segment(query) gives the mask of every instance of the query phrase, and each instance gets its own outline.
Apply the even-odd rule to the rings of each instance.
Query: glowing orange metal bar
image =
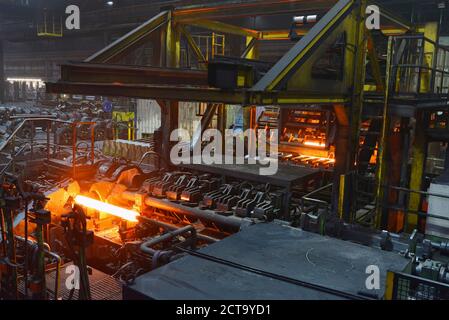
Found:
[[[102,212],[133,222],[138,222],[137,217],[141,215],[135,211],[126,209],[113,205],[83,196],[79,195],[75,197],[75,203],[90,208],[95,209]]]
[[[307,141],[303,143],[305,144],[303,145],[312,146],[321,147],[325,147],[326,145],[322,143],[309,141]]]

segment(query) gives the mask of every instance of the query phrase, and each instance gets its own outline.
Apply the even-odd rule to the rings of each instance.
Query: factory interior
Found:
[[[449,1],[445,0],[96,0],[0,0],[0,300],[191,300],[449,300]]]

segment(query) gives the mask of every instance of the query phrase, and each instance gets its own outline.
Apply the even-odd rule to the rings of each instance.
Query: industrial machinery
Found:
[[[48,93],[89,94],[154,99],[163,111],[160,126],[149,141],[122,141],[134,138],[133,116],[123,120],[118,130],[115,122],[80,113],[67,120],[45,117],[33,120],[47,124],[46,136],[37,153],[34,130],[17,141],[17,128],[0,149],[11,153],[1,173],[0,200],[1,227],[0,268],[0,299],[181,299],[290,299],[423,300],[449,299],[449,240],[446,206],[449,197],[447,172],[436,179],[424,172],[428,141],[447,142],[448,48],[439,45],[436,24],[414,25],[382,9],[382,31],[369,31],[365,25],[367,0],[320,1],[319,12],[310,12],[304,1],[264,2],[266,8],[253,0],[246,6],[195,6],[187,8],[167,8],[146,23],[80,63],[63,64],[60,81],[47,83]],[[237,126],[229,120],[228,107],[241,105],[244,130],[263,132],[257,137],[242,137],[248,145],[275,145],[277,171],[270,175],[260,175],[268,149],[254,156],[246,147],[243,161],[230,163],[173,162],[171,151],[176,142],[184,143],[188,159],[199,148],[201,155],[208,149],[202,136],[211,128],[223,133]],[[245,37],[245,48],[239,57],[204,57],[192,34],[198,28]],[[252,16],[294,14],[291,30],[255,30],[222,22],[231,14],[247,16],[249,6]],[[195,109],[197,141],[174,141],[171,134],[183,125],[180,110],[190,103],[205,106],[200,115]],[[152,38],[159,66],[133,66],[120,64],[127,53]],[[264,41],[289,41],[289,50],[274,63],[262,61]],[[368,280],[373,269],[380,277],[371,285]],[[226,155],[236,161],[238,148]],[[208,153],[222,157],[217,147]]]
[[[331,106],[327,109],[319,106],[306,106],[309,108],[299,109],[284,109],[281,111],[277,108],[270,108],[262,113],[258,120],[258,127],[266,129],[277,129],[281,128],[279,143],[280,156],[282,161],[289,164],[296,165],[327,169],[332,169],[335,162],[335,148],[336,128],[337,130],[335,115]]]

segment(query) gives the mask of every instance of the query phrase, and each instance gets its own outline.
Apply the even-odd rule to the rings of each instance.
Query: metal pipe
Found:
[[[152,223],[160,227],[170,230],[176,230],[180,228],[178,226],[168,223],[153,219],[144,216],[140,216],[139,215],[138,220],[144,222]],[[209,236],[199,233],[197,233],[197,238],[201,240],[207,241],[212,243],[220,241],[219,239]]]
[[[234,216],[222,216],[210,210],[203,210],[196,208],[189,207],[162,199],[158,199],[153,197],[147,196],[144,200],[145,205],[158,209],[176,213],[180,214],[184,214],[194,216],[200,219],[205,219],[220,225],[232,228],[232,229],[239,230],[244,220],[244,219]],[[136,193],[127,191],[125,191],[120,195],[126,200],[134,202],[136,198]]]
[[[425,191],[421,191],[404,188],[400,187],[390,186],[384,186],[385,188],[389,188],[394,190],[403,191],[407,193],[411,193],[423,195],[432,196],[448,199],[449,199],[449,195],[445,195],[441,194],[427,192]]]
[[[320,192],[330,188],[333,187],[333,183],[332,183],[330,184],[329,184],[313,191],[303,196],[302,198],[309,198],[313,195]]]
[[[304,198],[304,196],[301,200],[314,203],[325,205],[331,205],[327,202],[322,200],[309,198]]]
[[[17,114],[19,115],[9,116],[10,119],[23,119],[25,118],[30,119],[43,118],[47,118],[56,119],[56,115],[40,115],[22,114]]]
[[[152,256],[158,251],[152,248],[152,247],[158,244],[171,239],[177,236],[184,234],[188,232],[191,232],[193,237],[197,236],[196,235],[196,230],[192,225],[188,225],[188,226],[169,232],[145,242],[141,244],[140,248],[143,252],[151,255]]]
[[[208,210],[202,210],[198,208],[192,208],[168,201],[151,197],[145,197],[145,204],[148,206],[163,210],[169,211],[181,214],[186,214],[195,216],[200,219],[203,219],[238,230],[243,222],[243,219],[238,217],[232,216],[227,217],[216,214],[214,211]]]

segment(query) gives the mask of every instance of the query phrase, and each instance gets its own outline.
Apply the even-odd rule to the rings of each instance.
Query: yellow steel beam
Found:
[[[310,54],[312,49],[316,48],[325,35],[328,34],[338,26],[342,19],[353,8],[355,0],[340,0],[300,41],[280,60],[253,88],[254,91],[273,91],[279,83],[295,68],[300,61]]]
[[[338,207],[338,214],[341,220],[342,219],[344,218],[344,205],[345,193],[346,179],[346,175],[340,175],[339,188]]]
[[[165,31],[164,37],[165,35],[165,56],[166,66],[172,68],[179,68],[180,64],[180,30],[175,27],[173,17],[172,19],[172,14],[170,11]]]
[[[345,98],[341,98],[323,97],[319,98],[309,97],[304,96],[306,97],[298,98],[286,98],[280,97],[276,99],[277,103],[280,104],[324,104],[343,103],[347,103],[349,99]],[[266,104],[269,100],[264,100]]]
[[[353,169],[359,145],[360,128],[362,115],[363,103],[364,86],[366,74],[367,38],[366,36],[367,30],[365,23],[366,0],[360,0],[354,23],[354,35],[355,42],[354,42],[356,50],[352,61],[352,65],[347,72],[351,72],[354,74],[351,78],[353,91],[351,99],[351,109],[350,124],[351,128],[350,147],[346,164],[348,172]]]
[[[426,41],[424,43],[424,53],[423,66],[430,68],[433,68],[436,62],[437,56],[434,52],[437,50],[436,45],[430,42]],[[432,93],[432,84],[434,75],[430,69],[421,69],[421,78],[420,93]],[[424,25],[423,27],[419,28],[420,32],[424,33],[424,37],[436,43],[438,40],[438,23],[432,22]]]
[[[387,53],[388,58],[386,71],[386,83],[385,87],[383,113],[382,112],[383,120],[378,150],[378,160],[376,176],[377,182],[376,198],[377,202],[376,209],[376,227],[381,228],[382,216],[385,209],[383,205],[385,192],[384,187],[384,183],[388,175],[387,156],[388,141],[390,125],[390,119],[388,116],[390,89],[390,73],[392,66],[393,45],[392,38],[389,38]]]
[[[374,41],[372,37],[370,32],[367,32],[368,38],[368,55],[371,63],[371,67],[373,75],[376,81],[377,87],[377,91],[381,92],[384,91],[385,85],[383,80],[382,77],[380,65],[378,59],[377,51],[375,47]]]
[[[202,52],[193,38],[190,33],[186,29],[184,25],[179,24],[178,27],[180,31],[187,41],[189,46],[193,51],[197,58],[201,69],[205,69],[206,68],[205,63],[206,65],[207,61]]]
[[[394,281],[395,275],[393,272],[389,271],[387,273],[386,281],[386,285],[384,299],[387,300],[393,300],[394,285]]]
[[[386,36],[394,36],[403,35],[409,31],[407,29],[395,28],[387,28],[385,29],[381,28],[381,33]]]
[[[367,92],[374,92],[378,91],[378,89],[377,85],[369,85],[365,84],[364,87],[364,91]]]
[[[290,31],[288,30],[266,30],[261,32],[261,36],[260,40],[265,40],[269,41],[276,40],[290,40]],[[298,29],[297,32],[298,36],[302,36],[306,35],[309,30],[310,29]]]
[[[243,36],[247,37],[260,38],[260,32],[255,30],[245,28],[229,24],[217,21],[209,20],[189,20],[187,21],[182,21],[182,23],[218,32]]]
[[[342,96],[332,96],[312,95],[304,93],[296,93],[288,92],[290,93],[279,92],[267,94],[255,92],[252,92],[248,98],[251,104],[258,105],[287,105],[310,104],[345,104],[350,101],[348,97]]]
[[[413,159],[411,168],[410,185],[409,189],[414,190],[422,190],[425,165],[427,150],[427,146],[426,131],[423,112],[418,112],[416,119],[415,137],[412,149],[412,155]],[[408,204],[409,212],[416,212],[421,211],[421,195],[416,193],[411,193]],[[416,228],[418,223],[418,216],[414,214],[408,214],[408,230],[405,232],[409,232]]]
[[[128,50],[141,42],[150,34],[154,31],[161,27],[167,20],[169,13],[168,11],[163,11],[145,23],[136,28],[125,35],[108,46],[96,53],[86,59],[85,62],[94,62],[103,63],[108,62],[119,55],[124,54]]]
[[[250,59],[258,59],[259,52],[258,51],[258,46],[257,39],[252,37],[247,37],[246,40],[246,48],[241,57],[243,58]]]

